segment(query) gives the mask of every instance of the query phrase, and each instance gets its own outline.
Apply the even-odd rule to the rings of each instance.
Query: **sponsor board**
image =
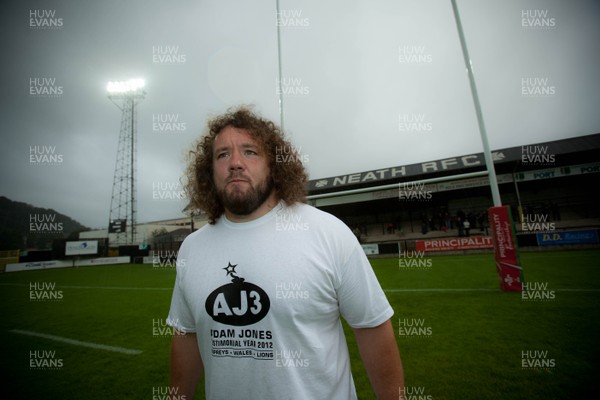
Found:
[[[480,249],[493,248],[493,242],[491,237],[483,236],[474,236],[472,237],[451,238],[443,239],[419,240],[416,241],[416,249],[418,252],[433,251],[441,251],[464,250]]]
[[[51,261],[46,261],[23,263],[19,263],[7,264],[5,271],[10,272],[28,270],[34,270],[56,268],[63,268],[72,266],[71,262],[55,260],[49,260]]]
[[[34,270],[54,268],[65,268],[74,266],[89,266],[98,265],[121,264],[130,262],[130,256],[124,256],[122,257],[110,257],[98,258],[83,260],[77,260],[73,263],[72,261],[67,261],[55,260],[26,263],[15,263],[6,265],[6,272],[12,272],[30,270]]]
[[[361,246],[366,255],[370,255],[379,254],[379,249],[378,244],[361,244]]]
[[[536,233],[537,242],[539,246],[556,245],[579,244],[594,243],[598,243],[599,239],[597,230],[591,229],[583,230],[559,232],[542,232]]]
[[[101,265],[122,264],[126,263],[130,263],[130,256],[122,256],[118,257],[108,257],[98,258],[83,260],[75,260],[75,266],[84,266]]]
[[[74,241],[66,242],[65,249],[65,255],[69,256],[74,255],[98,254],[98,242],[95,240],[91,241]]]

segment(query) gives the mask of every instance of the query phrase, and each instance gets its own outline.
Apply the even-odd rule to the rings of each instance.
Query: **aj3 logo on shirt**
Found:
[[[245,281],[245,279],[236,275],[235,269],[237,265],[233,265],[229,262],[227,267],[222,268],[226,270],[226,276],[232,275],[232,283],[227,284],[218,288],[211,293],[206,300],[205,305],[206,312],[212,317],[214,321],[233,326],[244,326],[256,323],[263,319],[268,313],[270,306],[270,299],[264,290],[256,285]]]

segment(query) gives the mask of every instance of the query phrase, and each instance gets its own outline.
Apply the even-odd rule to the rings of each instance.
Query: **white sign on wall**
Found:
[[[362,247],[366,255],[380,254],[379,253],[379,251],[378,244],[361,244]]]
[[[70,255],[78,255],[93,254],[97,254],[98,250],[98,243],[96,239],[92,241],[76,241],[66,242],[65,255],[69,256]]]

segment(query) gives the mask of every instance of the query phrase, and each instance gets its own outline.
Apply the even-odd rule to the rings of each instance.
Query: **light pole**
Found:
[[[144,88],[145,84],[142,79],[132,79],[125,81],[112,81],[107,84],[108,97],[122,112],[121,124],[114,175],[109,220],[109,234],[116,234],[115,245],[127,244],[134,244],[136,239],[136,144],[137,134],[137,105],[145,96]],[[129,229],[130,236],[126,235]]]

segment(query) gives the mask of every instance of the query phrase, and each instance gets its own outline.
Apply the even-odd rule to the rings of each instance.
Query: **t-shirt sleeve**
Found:
[[[170,326],[181,332],[194,332],[196,331],[193,315],[189,307],[185,297],[183,288],[182,288],[185,263],[183,258],[178,256],[177,265],[177,274],[174,286],[171,302],[170,309],[166,323]]]
[[[379,326],[393,316],[394,312],[386,297],[362,248],[356,243],[352,248],[350,255],[345,262],[341,265],[338,291],[338,300],[341,314],[352,328],[367,328]]]

